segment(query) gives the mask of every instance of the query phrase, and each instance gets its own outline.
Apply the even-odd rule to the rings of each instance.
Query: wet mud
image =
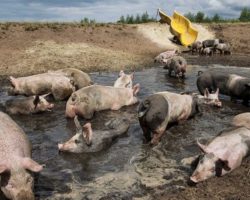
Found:
[[[250,107],[245,107],[240,102],[234,103],[229,101],[229,97],[221,96],[223,108],[202,107],[202,112],[190,119],[168,129],[159,145],[152,147],[144,143],[141,129],[138,123],[136,112],[138,104],[130,107],[125,107],[118,111],[105,111],[97,113],[91,121],[94,129],[103,129],[104,123],[113,118],[125,117],[130,120],[131,125],[126,135],[115,140],[109,148],[97,153],[80,154],[58,153],[57,144],[70,138],[75,132],[75,127],[72,119],[66,119],[64,114],[66,102],[60,102],[56,104],[54,111],[42,114],[27,116],[11,116],[24,130],[33,144],[33,159],[47,166],[43,171],[35,176],[35,194],[37,199],[135,199],[213,199],[213,184],[219,179],[217,187],[223,188],[232,187],[235,176],[247,177],[245,185],[249,187],[249,174],[244,174],[249,168],[249,160],[243,163],[243,167],[236,170],[230,175],[203,183],[194,188],[187,185],[187,180],[191,172],[190,166],[181,161],[186,158],[194,156],[200,153],[196,143],[196,138],[207,139],[213,137],[223,129],[228,127],[231,120],[237,114],[250,111]],[[153,93],[166,90],[179,93],[185,91],[196,91],[197,71],[209,69],[234,73],[250,77],[250,70],[246,68],[241,68],[218,65],[209,65],[205,66],[189,65],[185,81],[167,77],[167,71],[159,67],[136,71],[134,83],[140,83],[141,89],[138,95],[140,100]],[[104,73],[90,73],[91,77],[95,83],[106,85],[112,85],[119,73]],[[2,86],[0,92],[0,104],[2,110],[5,101],[10,98],[6,92],[7,81],[2,81]],[[234,182],[235,192],[242,188],[241,180]],[[80,119],[81,124],[87,123],[84,119]],[[234,199],[229,194],[227,199]]]

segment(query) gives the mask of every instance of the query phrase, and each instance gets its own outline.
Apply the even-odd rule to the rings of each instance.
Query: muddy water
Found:
[[[146,199],[150,199],[154,193],[169,190],[177,190],[187,186],[186,181],[190,171],[189,166],[183,165],[182,159],[196,155],[199,151],[195,144],[196,138],[203,138],[207,139],[212,137],[221,130],[229,126],[229,123],[233,116],[242,112],[250,111],[250,108],[245,107],[238,103],[233,103],[229,102],[229,98],[223,96],[223,108],[219,109],[206,107],[202,108],[202,113],[187,121],[169,129],[163,138],[161,143],[153,148],[143,143],[142,132],[136,118],[136,111],[137,105],[125,108],[115,112],[107,111],[97,113],[92,121],[94,129],[102,129],[104,123],[110,119],[116,117],[125,116],[131,121],[131,125],[127,135],[116,140],[110,148],[98,153],[90,154],[74,154],[58,153],[57,147],[57,143],[64,141],[71,137],[74,133],[75,129],[73,120],[69,120],[64,117],[65,102],[58,103],[53,112],[29,116],[12,116],[17,123],[23,128],[28,135],[33,145],[33,158],[40,163],[46,164],[46,168],[38,175],[35,176],[35,191],[37,199],[131,199],[135,197]],[[134,83],[140,83],[141,87],[139,98],[141,99],[152,93],[166,90],[175,92],[190,91],[196,91],[196,77],[198,70],[207,70],[211,67],[191,66],[184,81],[180,81],[169,77],[164,69],[160,68],[149,69],[142,71],[136,72]],[[90,75],[96,83],[107,85],[111,85],[117,77],[117,73],[94,73]],[[216,70],[235,73],[250,77],[250,69],[216,66]],[[3,104],[9,98],[6,93],[4,87],[0,93],[0,103]],[[81,123],[86,123],[82,119]]]

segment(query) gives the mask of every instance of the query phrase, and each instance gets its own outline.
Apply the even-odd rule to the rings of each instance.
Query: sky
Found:
[[[245,0],[241,1],[237,0],[0,0],[0,21],[63,21],[68,22],[75,21],[79,21],[85,17],[90,19],[94,19],[99,22],[115,22],[119,19],[121,15],[127,16],[127,14],[132,15],[141,14],[147,11],[151,17],[155,17],[159,7],[171,16],[174,10],[178,11],[183,14],[190,12],[195,13],[198,11],[203,11],[207,16],[212,16],[217,13],[223,17],[228,18],[238,18],[243,7],[250,7],[250,0]]]

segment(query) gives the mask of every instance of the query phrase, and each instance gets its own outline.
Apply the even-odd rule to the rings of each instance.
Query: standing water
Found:
[[[136,115],[137,105],[125,107],[118,111],[105,111],[96,113],[94,119],[90,120],[93,125],[93,129],[103,129],[104,123],[110,119],[124,116],[130,120],[131,124],[127,135],[114,141],[111,147],[98,153],[81,154],[59,153],[57,148],[57,144],[65,141],[72,137],[75,133],[75,127],[72,119],[66,119],[64,114],[66,102],[59,102],[55,107],[53,112],[27,116],[11,116],[24,130],[33,144],[33,157],[38,163],[45,164],[46,168],[39,174],[35,175],[35,192],[37,199],[131,199],[134,197],[143,197],[147,200],[155,192],[161,190],[169,190],[180,189],[187,186],[186,181],[190,173],[189,167],[182,164],[181,160],[198,154],[199,150],[195,143],[197,138],[203,138],[207,139],[216,135],[222,129],[228,127],[231,119],[237,114],[250,111],[249,107],[245,107],[238,103],[234,103],[230,102],[228,97],[222,96],[223,108],[219,109],[218,108],[206,107],[201,114],[196,115],[195,117],[169,129],[158,146],[152,147],[143,143],[143,136]],[[166,90],[179,93],[185,91],[197,91],[196,84],[197,72],[201,70],[206,71],[210,67],[190,66],[185,78],[184,82],[174,78],[169,78],[166,71],[161,68],[154,68],[136,72],[134,83],[140,83],[141,89],[138,96],[142,99],[153,93]],[[93,73],[91,76],[95,83],[106,85],[112,85],[117,77],[117,73]],[[216,70],[239,74],[250,77],[250,70],[245,68],[223,67],[216,64]],[[0,92],[0,103],[3,105],[6,100],[10,98],[4,90]],[[87,121],[81,120],[82,125]]]

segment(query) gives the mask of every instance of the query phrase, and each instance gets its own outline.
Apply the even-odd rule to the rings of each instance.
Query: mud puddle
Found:
[[[242,112],[250,111],[250,108],[242,106],[240,103],[231,103],[228,97],[223,97],[223,108],[219,109],[213,108],[204,108],[202,113],[187,121],[169,129],[163,138],[161,143],[153,148],[143,143],[142,132],[137,121],[136,114],[137,105],[129,107],[123,108],[119,111],[112,112],[108,111],[97,113],[92,121],[94,129],[102,129],[104,123],[111,118],[125,116],[131,121],[131,125],[127,135],[115,141],[110,148],[98,153],[90,154],[69,154],[59,153],[57,149],[57,144],[68,139],[75,133],[75,129],[73,120],[66,119],[64,115],[66,101],[57,104],[53,112],[29,116],[12,116],[15,121],[21,126],[28,135],[33,145],[33,158],[40,163],[46,164],[46,168],[38,175],[36,175],[35,186],[35,192],[37,199],[130,199],[134,198],[145,199],[150,199],[151,195],[164,191],[170,191],[177,190],[187,187],[186,181],[189,175],[190,171],[189,167],[182,164],[181,159],[195,155],[200,152],[195,144],[196,138],[211,138],[224,128],[228,127],[229,123],[233,116]],[[204,67],[198,66],[190,66],[185,80],[181,81],[168,77],[166,71],[161,68],[154,68],[136,72],[134,83],[140,83],[141,87],[139,94],[139,98],[141,99],[155,92],[167,90],[175,92],[192,91],[197,91],[196,86],[197,72],[201,70],[206,70],[210,68],[216,68],[216,70],[240,74],[250,77],[250,70],[246,68],[225,67],[217,65]],[[96,83],[107,85],[112,85],[114,81],[117,77],[119,73],[92,73],[91,76]],[[0,91],[0,104],[3,104],[8,98],[4,85]],[[81,123],[86,123],[82,119]]]

